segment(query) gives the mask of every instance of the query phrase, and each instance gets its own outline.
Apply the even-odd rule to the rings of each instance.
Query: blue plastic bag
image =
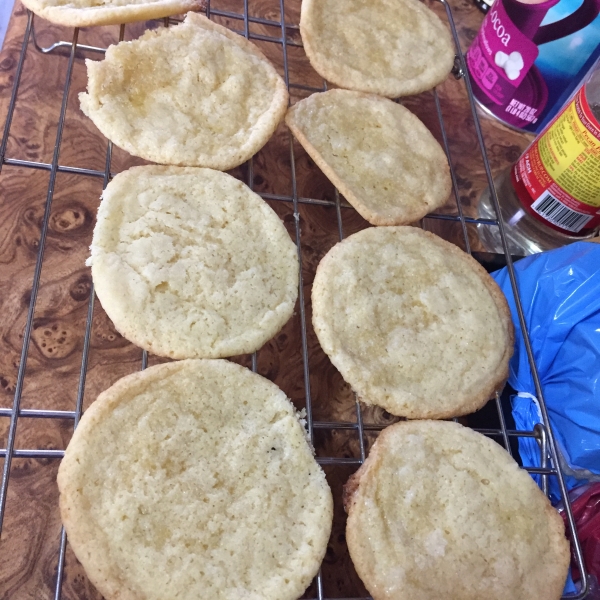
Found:
[[[548,411],[561,456],[562,465],[568,475],[567,484],[570,489],[584,480],[600,480],[600,243],[578,242],[565,247],[525,258],[514,264],[524,313]],[[522,395],[513,398],[513,415],[518,429],[530,430],[541,420],[535,397],[536,393],[522,336],[507,269],[492,274],[508,299],[516,332],[515,353],[510,364],[509,384]],[[519,438],[519,450],[524,466],[539,466],[539,452],[536,441],[531,438]],[[549,478],[551,500],[559,501],[558,487],[554,478]]]

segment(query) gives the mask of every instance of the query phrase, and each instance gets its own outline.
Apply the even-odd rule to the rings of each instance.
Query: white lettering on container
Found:
[[[490,13],[491,23],[492,21],[492,27],[500,39],[502,44],[507,47],[510,40],[510,34],[508,34],[498,15],[496,9]]]

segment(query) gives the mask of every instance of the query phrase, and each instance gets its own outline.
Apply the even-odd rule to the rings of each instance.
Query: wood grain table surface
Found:
[[[59,172],[56,179],[21,399],[21,409],[75,410],[91,284],[90,270],[86,265],[103,178]],[[307,318],[308,382],[304,380],[299,309],[281,332],[257,353],[258,372],[278,384],[300,409],[306,405],[306,387],[310,388],[314,420],[357,422],[353,393],[321,350],[310,325],[310,289],[318,261],[338,239],[334,188],[295,141],[293,148],[298,196],[327,201],[324,205],[299,203],[303,285]],[[22,347],[50,175],[48,170],[3,165],[0,184],[0,409],[12,408]],[[60,533],[56,479],[58,458],[12,458],[5,516],[0,544],[0,598],[4,600],[45,600],[54,598]],[[44,54],[30,40],[5,157],[47,163],[52,160],[68,59],[68,48]],[[438,90],[464,213],[475,217],[475,205],[487,183],[463,82],[450,77]],[[142,352],[120,336],[96,300],[94,310],[83,408],[117,379],[140,368]],[[79,110],[78,95],[86,86],[85,58],[98,59],[102,55],[77,51],[58,164],[104,171],[107,141]],[[361,597],[367,595],[354,571],[345,546],[341,487],[357,466],[325,466],[336,502],[334,528],[323,567],[323,587],[327,598]],[[293,185],[289,133],[283,124],[253,160],[253,187],[257,192],[291,197]],[[73,419],[40,419],[21,416],[17,425],[15,449],[65,449],[73,432]],[[17,0],[0,59],[0,124],[5,120],[28,14]],[[481,119],[493,173],[516,160],[531,138],[509,130],[494,120]],[[316,455],[352,458],[360,456],[357,431],[318,429],[315,436]],[[308,64],[297,28],[287,28],[290,83],[319,87],[324,83]],[[99,598],[68,546],[61,598],[66,600]],[[474,37],[483,17],[470,0],[451,0],[464,51]],[[440,141],[441,135],[432,92],[405,99],[403,103],[420,117]],[[42,47],[73,38],[73,30],[52,25],[40,18],[34,20],[36,44]],[[118,40],[119,26],[80,29],[78,43],[104,47]],[[249,0],[251,15],[280,22],[279,0]],[[426,218],[423,226],[463,246],[460,225]],[[350,207],[341,208],[344,236],[369,225]],[[294,206],[285,201],[268,201],[295,237]],[[142,162],[115,147],[111,168],[113,174]],[[257,43],[283,75],[282,44]],[[384,425],[393,420],[383,410],[363,409],[365,423]],[[127,25],[124,39],[135,39],[145,28],[163,26],[162,21]],[[299,24],[299,0],[285,2],[286,24]],[[212,1],[211,7],[243,13],[243,0]],[[251,24],[250,33],[274,37],[282,35],[279,27]],[[0,415],[0,447],[6,448],[9,417]],[[457,214],[453,196],[440,213]],[[240,21],[216,17],[217,21],[240,30]],[[247,164],[232,173],[248,182]],[[478,248],[476,229],[469,225],[469,237],[474,248]],[[309,93],[294,86],[292,102]],[[430,4],[445,20],[442,4]],[[316,596],[314,583],[305,594],[308,599]],[[234,359],[249,366],[249,356]],[[366,432],[367,446],[375,432]],[[150,357],[150,365],[161,361]]]

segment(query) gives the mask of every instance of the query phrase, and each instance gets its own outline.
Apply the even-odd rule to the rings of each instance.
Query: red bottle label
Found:
[[[527,212],[550,227],[568,235],[585,236],[600,225],[600,125],[592,113],[585,96],[584,88],[580,89],[572,100],[546,128],[522,156],[512,169],[512,183],[518,196]]]

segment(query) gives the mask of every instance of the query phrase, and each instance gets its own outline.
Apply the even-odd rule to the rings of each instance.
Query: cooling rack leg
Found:
[[[307,340],[306,323],[306,314],[304,300],[302,265],[300,220],[295,165],[295,159],[292,136],[289,132],[289,147],[291,167],[292,189],[292,200],[294,213],[295,231],[295,236],[299,265],[299,290],[298,299],[300,311],[303,369],[308,430],[311,442],[314,444],[313,420]],[[290,85],[287,50],[284,0],[280,0],[281,27],[285,84],[289,89]]]
[[[307,340],[306,319],[303,284],[301,242],[300,219],[298,208],[297,182],[295,168],[295,159],[292,133],[288,132],[292,182],[292,195],[294,216],[295,234],[299,265],[299,281],[298,286],[299,290],[298,299],[300,310],[302,355],[305,392],[305,398],[308,430],[311,442],[314,447],[314,436],[311,391]],[[290,82],[287,51],[287,34],[285,20],[285,9],[284,0],[279,0],[281,31],[281,38],[283,54],[284,77],[287,88],[290,89]],[[316,580],[318,600],[323,600],[323,589],[321,569],[319,569]]]
[[[61,596],[61,592],[64,569],[66,549],[66,532],[64,528],[65,527],[61,527],[60,538],[59,552],[59,556],[57,568],[57,574],[54,597],[55,600],[60,600]]]
[[[91,337],[91,331],[93,322],[94,302],[95,293],[93,283],[90,290],[90,297],[88,303],[88,309],[80,373],[74,422],[74,429],[77,427],[82,413],[85,388],[85,384],[89,354],[89,348]],[[57,573],[54,596],[54,600],[60,600],[64,571],[66,547],[66,532],[63,526],[61,527]],[[110,156],[112,149],[112,145],[109,141],[107,156]],[[107,171],[110,169],[108,164]]]
[[[248,173],[247,180],[249,188],[253,191],[253,179],[254,181],[253,172],[253,160],[251,157],[248,162]],[[257,350],[251,354],[251,370],[256,374],[258,370],[257,361]],[[245,11],[246,18],[248,14],[247,9],[247,0],[246,0],[245,7]]]
[[[499,419],[502,433],[503,440],[506,450],[512,455],[512,450],[509,442],[508,435],[506,427],[506,423],[501,403],[500,394],[496,391],[495,397],[495,401]]]
[[[17,94],[18,92],[26,53],[33,23],[33,14],[28,10],[28,19],[20,53],[10,99],[7,117],[0,146],[0,173],[1,173],[4,162],[9,135],[11,125],[15,107]]]
[[[244,6],[244,36],[248,39],[250,38],[249,25],[249,4],[248,0],[244,0],[243,4]]]
[[[8,482],[14,447],[19,410],[33,321],[39,285],[53,196],[65,118],[76,46],[78,37],[78,29],[75,29],[68,64],[53,156],[46,201],[39,242],[31,294],[26,323],[14,397],[13,408],[10,421],[0,493],[0,536],[2,528],[5,511]]]
[[[543,470],[548,468],[548,454],[547,433],[545,428],[541,423],[535,424],[534,431],[540,447],[540,466]],[[544,473],[541,476],[543,493],[548,494],[548,475]]]
[[[460,200],[460,196],[455,171],[452,167],[452,161],[448,139],[445,127],[443,115],[437,90],[434,88],[433,93],[436,109],[440,126],[443,144],[448,161],[452,184],[453,191],[458,212],[464,239],[466,252],[471,254],[471,249],[465,220]]]
[[[301,328],[301,337],[304,381],[305,385],[305,394],[307,417],[307,422],[311,443],[314,443],[313,421],[312,408],[309,367],[306,328],[306,317],[304,299],[301,246],[300,217],[298,210],[298,205],[296,181],[295,170],[295,163],[292,138],[290,133],[290,140],[289,140],[292,170],[293,202],[295,229],[295,237],[296,241],[299,265],[299,292],[298,299],[300,308]]]
[[[359,440],[360,458],[362,464],[366,458],[364,436],[364,430],[361,407],[356,393],[353,393],[355,402],[355,408],[357,421]],[[338,230],[338,236],[340,241],[343,241],[344,237],[340,198],[339,192],[336,187],[334,192],[335,196],[336,215]]]
[[[334,191],[336,214],[336,218],[337,222],[338,232],[339,241],[343,241],[344,237],[342,216],[341,211],[341,204],[339,192],[336,187]]]
[[[89,297],[82,356],[78,386],[76,406],[74,420],[74,429],[78,426],[83,410],[83,402],[84,398],[91,337],[93,322],[95,295],[95,290],[92,282]],[[60,600],[62,591],[62,583],[64,575],[65,558],[67,537],[63,526],[60,535],[59,552],[59,556],[57,568],[57,573],[54,596],[54,600]],[[107,149],[105,159],[105,168],[103,178],[103,189],[105,189],[110,179],[110,173],[112,157],[113,144],[109,141],[107,145]],[[125,25],[120,25],[119,41],[124,40],[125,29]],[[73,45],[72,52],[75,53],[76,45],[76,39]]]
[[[243,15],[244,23],[244,37],[249,40],[250,39],[249,22],[250,19],[249,14],[249,0],[244,0],[244,11]],[[253,158],[251,157],[246,163],[248,168],[247,177],[247,186],[254,192],[254,185]],[[257,351],[251,354],[251,368],[253,372],[257,373]]]

